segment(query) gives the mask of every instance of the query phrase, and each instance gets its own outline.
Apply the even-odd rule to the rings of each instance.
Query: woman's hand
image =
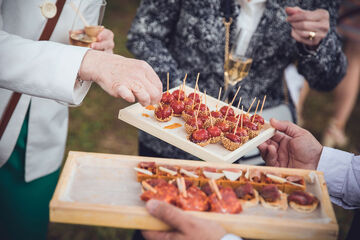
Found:
[[[285,10],[288,16],[287,21],[291,24],[292,28],[291,35],[296,41],[304,44],[310,46],[318,46],[321,40],[325,38],[329,30],[330,26],[329,19],[329,15],[328,11],[323,9],[319,9],[311,11],[304,10],[298,7],[287,7]]]
[[[90,47],[95,50],[98,50],[103,51],[109,53],[113,53],[114,43],[114,35],[112,31],[106,28],[102,30],[97,37],[97,41],[93,43],[92,43]]]

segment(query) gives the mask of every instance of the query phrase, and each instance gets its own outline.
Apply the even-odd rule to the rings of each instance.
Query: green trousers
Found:
[[[27,140],[29,112],[27,113],[18,139],[14,150],[6,164],[0,168],[0,239],[5,240],[39,240],[46,239],[49,216],[49,203],[55,189],[59,174],[59,170],[53,173],[27,183],[24,181],[26,144]]]

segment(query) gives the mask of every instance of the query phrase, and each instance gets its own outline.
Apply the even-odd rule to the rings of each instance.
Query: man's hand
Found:
[[[106,92],[115,97],[120,97],[129,102],[134,102],[135,98],[144,106],[151,104],[155,104],[160,101],[162,92],[162,84],[159,78],[150,65],[145,62],[145,61],[122,57],[122,56],[97,51],[89,50],[86,54],[84,58],[79,71],[79,75],[82,80],[89,81],[93,81],[100,85]]]
[[[114,35],[112,31],[106,28],[102,30],[97,37],[97,41],[91,44],[91,48],[95,50],[98,50],[103,51],[109,53],[113,53],[114,43]]]
[[[270,139],[258,147],[264,160],[268,166],[310,169],[316,169],[322,152],[322,146],[311,133],[290,122],[271,119],[270,122],[273,127],[279,131]]]
[[[175,207],[169,204],[155,200],[151,200],[147,202],[146,206],[150,214],[164,222],[174,229],[170,231],[143,231],[142,233],[146,240],[160,240],[164,239],[169,240],[197,240],[201,239],[206,240],[219,240],[227,233],[221,226],[214,222],[201,219],[194,217]]]
[[[295,40],[309,46],[318,46],[321,40],[325,38],[328,32],[330,27],[329,18],[329,14],[327,10],[322,9],[318,9],[314,11],[310,11],[304,10],[298,7],[287,7],[285,10],[288,16],[287,21],[291,24],[292,28],[291,35]],[[310,32],[314,32],[316,36],[312,39],[310,39]]]

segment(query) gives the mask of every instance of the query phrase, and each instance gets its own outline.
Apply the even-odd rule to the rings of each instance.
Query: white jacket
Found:
[[[45,0],[0,0],[0,115],[1,117],[13,91],[24,93],[21,98],[16,108],[0,142],[0,168],[5,164],[13,151],[24,119],[30,104],[29,126],[28,130],[25,169],[25,181],[29,182],[57,170],[61,164],[64,152],[68,125],[68,107],[60,102],[79,105],[90,88],[91,82],[84,82],[81,87],[76,78],[83,58],[88,48],[77,47],[68,45],[69,32],[75,19],[75,13],[68,3],[66,2],[50,41],[37,41],[48,19],[42,16],[40,6]],[[85,16],[91,24],[97,24],[99,10]],[[81,5],[85,4],[100,0],[85,0]],[[81,0],[72,0],[78,7]],[[57,0],[46,0],[55,3]]]

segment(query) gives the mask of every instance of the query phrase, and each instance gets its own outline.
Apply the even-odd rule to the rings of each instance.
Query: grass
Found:
[[[100,87],[94,84],[83,103],[81,107],[74,108],[70,108],[70,120],[68,138],[66,149],[66,153],[70,150],[135,155],[137,154],[137,130],[134,128],[118,120],[117,116],[119,109],[126,107],[129,104],[119,99],[115,99],[106,94]],[[136,11],[139,1],[129,0],[108,0],[107,10],[104,21],[104,25],[115,33],[115,53],[125,56],[130,57],[131,55],[125,46],[126,40],[126,35]],[[81,240],[104,239],[108,240],[123,239],[131,239],[132,234],[131,230],[100,227],[60,224],[50,223],[49,229],[48,240]],[[329,119],[333,110],[332,99],[332,95],[328,93],[319,93],[311,91],[305,105],[304,111],[305,127],[309,130],[319,139],[326,126],[324,119]],[[360,149],[360,128],[357,126],[360,118],[360,108],[356,106],[348,125],[347,133],[350,138],[350,143],[346,150],[356,152]],[[340,234],[339,239],[344,239],[351,223],[353,213],[337,207],[335,209],[337,218],[340,226]],[[357,106],[359,105],[360,99],[357,100]]]

